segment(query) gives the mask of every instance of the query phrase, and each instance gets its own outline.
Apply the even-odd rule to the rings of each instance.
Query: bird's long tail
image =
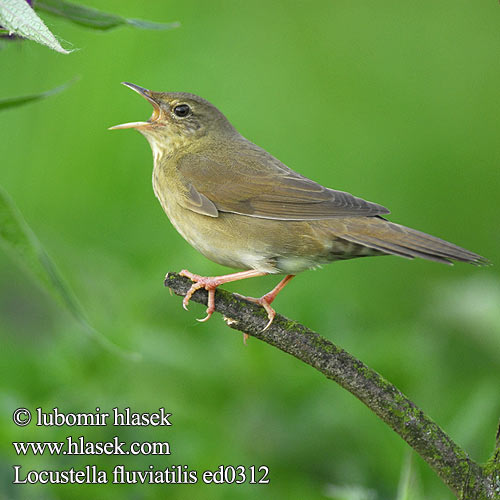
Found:
[[[419,231],[397,224],[388,221],[380,217],[365,217],[361,218],[350,218],[346,224],[346,232],[342,237],[351,242],[366,246],[383,253],[397,255],[411,259],[417,257],[429,260],[450,264],[454,261],[468,262],[477,265],[488,265],[489,261],[482,256],[441,239]]]

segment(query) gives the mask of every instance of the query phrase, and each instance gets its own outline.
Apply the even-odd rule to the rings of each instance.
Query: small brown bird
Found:
[[[222,265],[245,271],[216,277],[203,277],[184,270],[180,274],[190,278],[194,283],[182,302],[186,309],[192,294],[202,287],[208,291],[207,316],[202,321],[208,320],[214,311],[214,292],[219,285],[246,278],[275,274],[286,274],[285,278],[271,291],[259,299],[244,297],[266,308],[269,320],[266,329],[272,322],[276,313],[270,305],[283,288],[297,273],[334,261],[360,257],[391,254],[411,259],[417,257],[449,264],[453,261],[469,262],[478,265],[486,264],[487,260],[479,255],[438,238],[388,221],[381,216],[389,213],[388,209],[345,192],[329,189],[293,171],[270,154],[240,135],[223,114],[209,102],[193,94],[154,92],[130,83],[123,83],[147,99],[153,105],[153,113],[149,121],[120,124],[110,129],[135,128],[145,136],[151,145],[154,157],[153,186],[155,194],[174,227],[194,247],[208,258]]]

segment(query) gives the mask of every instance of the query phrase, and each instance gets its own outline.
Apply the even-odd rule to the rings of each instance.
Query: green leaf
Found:
[[[9,32],[47,46],[56,51],[65,54],[71,53],[65,50],[40,18],[25,0],[0,0],[0,26],[6,28]]]
[[[0,100],[0,110],[21,106],[28,103],[46,98],[59,93],[63,91],[72,85],[78,78],[75,78],[70,81],[59,86],[44,92],[37,94],[32,94],[23,96],[1,99]]]
[[[99,341],[99,343],[112,352],[131,359],[137,359],[138,355],[134,353],[126,353],[91,325],[82,306],[69,286],[64,279],[54,263],[45,251],[41,244],[18,210],[13,201],[4,189],[0,187],[0,247],[16,261],[33,275],[39,283],[64,305],[71,314],[80,324],[87,334]]]
[[[177,28],[180,24],[176,22],[170,23],[158,23],[137,19],[127,18],[117,15],[100,11],[96,9],[72,3],[65,0],[41,0],[36,3],[37,9],[41,9],[52,14],[66,18],[78,24],[95,29],[106,30],[114,28],[121,25],[130,25],[137,28],[153,30],[167,30]]]
[[[414,452],[410,449],[408,449],[402,466],[396,499],[397,500],[421,500],[425,497],[420,492],[420,485],[418,479],[414,470],[413,459]]]
[[[360,485],[339,485],[329,484],[326,488],[325,492],[325,496],[334,500],[376,500],[377,494],[375,490],[368,489]]]

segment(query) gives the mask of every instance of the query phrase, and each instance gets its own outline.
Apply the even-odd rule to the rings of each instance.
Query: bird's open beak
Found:
[[[121,129],[134,128],[138,129],[149,126],[153,122],[159,118],[161,112],[160,107],[158,103],[154,98],[154,93],[149,90],[134,84],[126,82],[122,82],[122,84],[130,88],[139,94],[146,99],[152,104],[153,108],[153,113],[150,119],[147,121],[130,122],[109,127],[109,130]]]

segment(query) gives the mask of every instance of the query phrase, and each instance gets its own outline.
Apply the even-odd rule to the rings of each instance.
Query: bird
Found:
[[[410,259],[419,258],[449,264],[457,261],[481,265],[489,264],[486,258],[439,238],[390,221],[384,217],[391,212],[382,205],[365,200],[346,192],[328,188],[296,172],[266,151],[241,135],[220,110],[206,100],[194,94],[181,92],[155,92],[128,82],[121,82],[147,100],[154,108],[149,120],[119,124],[109,129],[135,129],[144,135],[151,147],[154,159],[153,190],[171,223],[187,242],[213,262],[242,271],[219,276],[202,276],[183,269],[180,274],[194,282],[182,301],[186,310],[193,293],[200,288],[208,291],[206,316],[198,321],[208,321],[215,309],[215,289],[222,284],[253,277],[278,274],[285,276],[272,290],[259,298],[239,296],[263,306],[269,318],[265,330],[271,325],[276,314],[271,305],[280,291],[298,274],[331,262],[369,256],[394,255]]]

